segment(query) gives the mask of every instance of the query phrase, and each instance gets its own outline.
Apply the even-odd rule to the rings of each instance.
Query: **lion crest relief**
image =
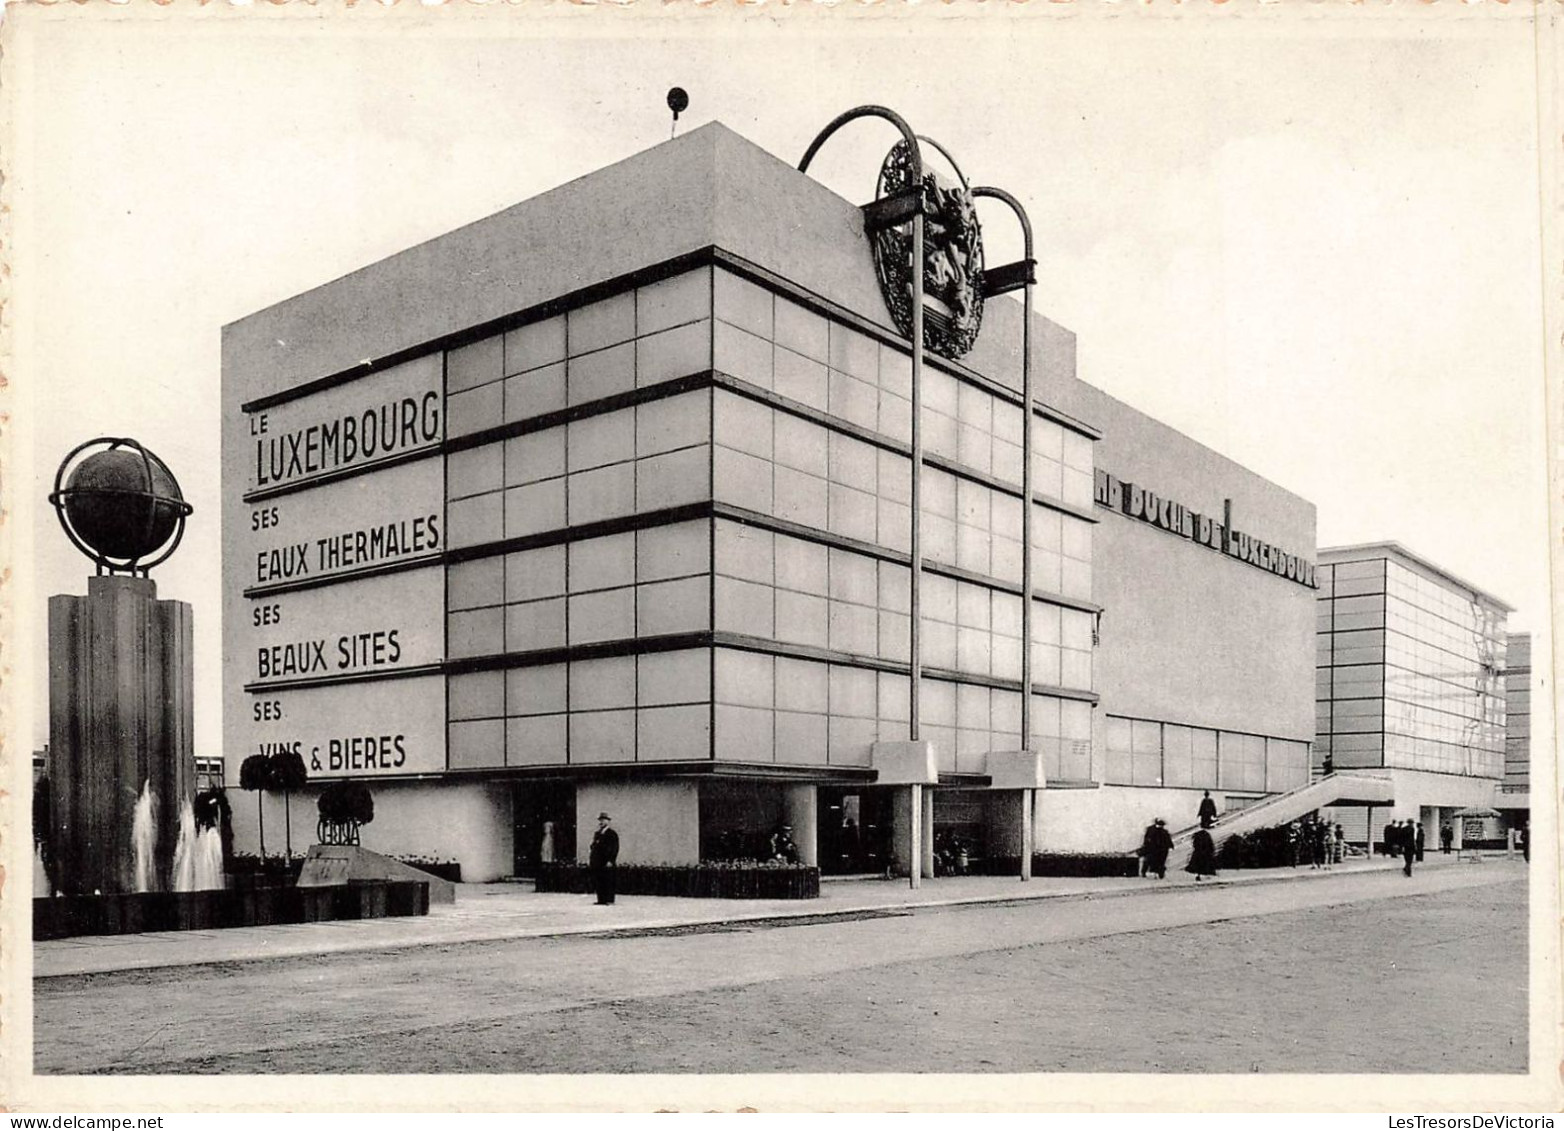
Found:
[[[969,352],[980,331],[984,303],[980,288],[984,267],[982,239],[972,196],[965,183],[948,185],[933,171],[925,171],[922,185],[925,226],[923,266],[925,299],[924,344],[931,351],[953,360]],[[912,336],[912,236],[910,225],[882,230],[873,236],[873,253],[881,290],[895,324],[904,336]],[[911,185],[908,143],[902,141],[889,152],[881,168],[876,191],[880,198],[896,195]]]

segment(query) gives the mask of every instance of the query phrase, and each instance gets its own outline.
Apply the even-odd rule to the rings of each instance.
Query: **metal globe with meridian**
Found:
[[[186,518],[194,509],[184,500],[177,480],[164,462],[134,439],[102,437],[78,446],[63,459],[49,498],[69,539],[104,572],[146,573],[171,555],[182,537]]]

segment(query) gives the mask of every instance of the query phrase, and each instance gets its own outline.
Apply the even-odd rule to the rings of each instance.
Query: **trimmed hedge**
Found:
[[[354,881],[344,885],[313,887],[247,885],[230,889],[179,893],[165,892],[38,898],[33,900],[33,938],[39,941],[77,936],[228,928],[428,914],[428,884],[420,881]]]
[[[753,899],[810,899],[819,897],[820,874],[818,868],[783,864],[705,864],[697,866],[651,865],[618,865],[617,870],[617,894],[700,898]],[[592,890],[590,868],[576,863],[540,864],[535,887],[538,893],[589,894]]]
[[[1133,854],[1035,853],[1032,858],[1032,875],[1036,877],[1063,877],[1090,878],[1137,877],[1139,873],[1139,857]],[[981,862],[982,874],[994,876],[1015,876],[1020,874],[1020,856],[988,857]]]

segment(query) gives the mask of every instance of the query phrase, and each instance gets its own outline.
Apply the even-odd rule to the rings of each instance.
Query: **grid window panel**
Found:
[[[497,609],[480,609],[471,611],[450,613],[447,618],[447,652],[452,659],[499,653],[503,650],[504,620]]]
[[[710,555],[710,525],[705,521],[692,521],[644,529],[636,532],[637,578],[642,583],[707,572]]]
[[[502,536],[503,524],[501,496],[495,493],[449,502],[446,509],[447,543],[450,548],[459,548],[495,540]]]
[[[502,487],[503,448],[499,444],[487,444],[479,447],[448,454],[446,465],[447,499],[456,499],[496,491]]]
[[[715,273],[713,281],[714,309],[716,316],[735,326],[766,339],[771,339],[774,332],[773,318],[774,300],[772,293],[756,284],[719,268]]]
[[[643,336],[708,317],[712,311],[713,282],[710,269],[704,267],[641,287],[636,290],[636,332]]]
[[[635,455],[642,457],[704,444],[710,431],[709,398],[705,391],[699,390],[643,403],[634,409],[636,434]]]
[[[564,544],[511,553],[505,556],[505,598],[507,602],[519,602],[563,595],[566,590],[566,569],[567,553]]]
[[[719,445],[769,461],[773,453],[773,418],[776,411],[768,405],[718,389],[713,398],[713,437]]]
[[[624,763],[635,761],[635,735],[636,711],[632,709],[574,713],[569,715],[569,754],[571,764]]]
[[[525,373],[507,378],[503,387],[503,418],[506,424],[561,410],[566,407],[567,397],[566,365],[562,361]]]
[[[769,585],[774,582],[775,537],[772,532],[758,527],[719,519],[715,525],[715,568],[719,574],[743,580]]]
[[[716,756],[724,760],[752,762],[769,762],[775,760],[774,745],[774,712],[769,709],[739,706],[719,703],[714,709],[716,727],[714,741]]]
[[[465,435],[499,424],[503,421],[503,386],[497,382],[446,396],[446,437],[450,439]]]
[[[506,766],[562,765],[568,762],[567,715],[560,714],[510,719],[506,725]]]
[[[503,622],[505,651],[522,652],[561,647],[567,643],[566,626],[566,602],[562,598],[507,606]]]
[[[642,707],[707,702],[711,700],[711,676],[712,656],[709,648],[643,654],[637,658],[637,704]]]
[[[623,410],[603,413],[570,423],[567,427],[567,471],[576,472],[629,460],[635,456],[635,412]]]
[[[641,636],[654,636],[706,630],[710,627],[710,606],[711,602],[710,579],[703,575],[638,586],[636,590],[637,634]]]
[[[637,760],[642,762],[702,760],[710,758],[712,751],[710,727],[710,713],[705,706],[670,706],[637,710]]]
[[[716,630],[762,636],[773,636],[775,599],[774,591],[768,586],[719,575],[714,581]]]
[[[635,504],[635,470],[633,464],[623,463],[576,473],[569,476],[567,492],[567,511],[571,525],[581,525],[623,516],[633,512]]]
[[[616,588],[635,583],[635,532],[624,532],[617,534],[570,543],[568,547],[568,585],[570,593],[578,593],[601,589]]]
[[[506,714],[513,717],[558,714],[566,712],[568,704],[568,669],[565,663],[508,669],[505,673],[506,685]]]
[[[569,311],[567,315],[567,340],[569,356],[573,357],[605,348],[632,339],[635,335],[635,296],[633,291],[627,291]]]
[[[511,376],[564,360],[566,355],[566,339],[565,316],[559,315],[509,331],[504,336],[505,376]]]
[[[561,529],[566,525],[567,480],[559,478],[519,487],[510,488],[504,493],[503,522],[505,534],[513,537]]]
[[[500,557],[489,557],[451,565],[447,571],[447,610],[457,611],[501,604],[504,602],[504,559]]]
[[[448,729],[448,761],[451,769],[472,769],[504,766],[505,762],[504,720],[496,718],[491,720],[451,722]]]
[[[573,645],[633,637],[635,633],[635,604],[633,587],[585,594],[569,598],[569,643]]]
[[[615,346],[571,358],[567,364],[567,402],[572,405],[587,403],[627,392],[635,387],[636,361],[636,342],[625,342]]]
[[[504,673],[495,671],[450,676],[448,683],[448,706],[451,721],[502,717],[505,713],[504,696]]]
[[[767,389],[773,386],[773,344],[768,340],[723,321],[717,321],[713,327],[712,348],[713,352],[712,367],[717,371]]]
[[[644,512],[703,501],[711,498],[710,466],[712,457],[708,447],[700,446],[652,456],[636,461],[635,505],[638,511]]]
[[[565,456],[566,428],[559,426],[507,439],[504,444],[505,486],[524,485],[562,476],[566,473]]]
[[[829,674],[826,664],[788,657],[776,657],[775,662],[775,703],[779,710],[802,712],[824,716],[829,711]]]
[[[605,658],[577,661],[569,663],[569,702],[571,711],[588,711],[632,707],[636,701],[636,656],[616,656]]]
[[[640,337],[636,342],[635,381],[636,387],[643,387],[703,372],[713,368],[713,325],[709,319]]]

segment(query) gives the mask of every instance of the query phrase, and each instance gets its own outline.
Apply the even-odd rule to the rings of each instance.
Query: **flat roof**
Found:
[[[1318,549],[1318,564],[1324,565],[1345,559],[1380,558],[1401,559],[1444,580],[1507,613],[1517,611],[1514,607],[1487,591],[1467,581],[1396,541],[1395,540]]]

